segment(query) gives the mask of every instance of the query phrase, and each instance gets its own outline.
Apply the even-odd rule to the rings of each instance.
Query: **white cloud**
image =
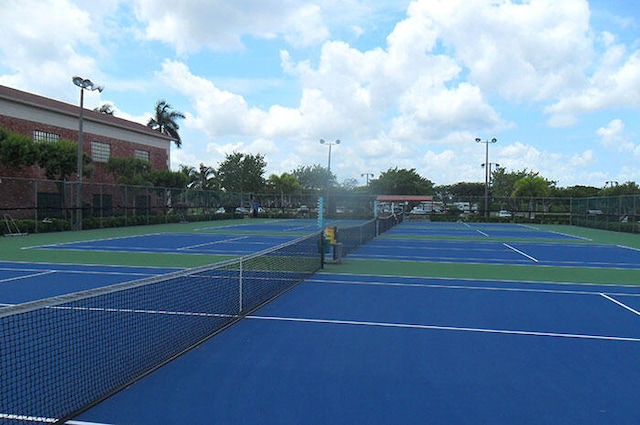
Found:
[[[550,122],[551,126],[572,125],[576,123],[578,114],[597,111],[609,108],[618,108],[623,107],[636,108],[640,106],[640,50],[628,53],[625,46],[621,45],[611,44],[612,40],[607,37],[607,49],[603,54],[593,74],[586,83],[572,94],[562,97],[555,103],[546,108],[545,112],[551,115]]]
[[[597,130],[597,134],[600,138],[600,143],[607,148],[619,152],[628,152],[633,153],[636,149],[635,145],[630,141],[628,139],[624,131],[624,123],[619,119],[613,119],[606,127],[602,127]]]
[[[329,32],[323,21],[320,7],[298,0],[264,0],[259,2],[248,0],[236,0],[232,2],[225,0],[181,0],[178,7],[174,1],[164,0],[137,0],[134,7],[138,19],[145,25],[144,36],[150,40],[157,40],[174,46],[180,54],[189,54],[197,52],[204,48],[216,50],[235,50],[244,48],[243,37],[252,38],[271,39],[282,37],[294,46],[305,46],[316,44],[324,40],[329,36]]]
[[[581,70],[587,67],[593,54],[589,37],[589,4],[582,0],[534,0],[525,2],[470,0],[421,0],[412,4],[410,15],[427,23],[438,35],[445,50],[450,52],[460,63],[469,69],[470,81],[489,91],[497,93],[506,98],[519,100],[528,99],[542,100],[552,98],[581,80]]]
[[[563,182],[579,178],[601,180],[604,172],[593,171],[598,167],[622,170],[619,162],[640,157],[640,146],[631,142],[639,127],[628,116],[640,107],[640,52],[637,41],[622,37],[607,28],[595,29],[587,0],[375,0],[276,0],[200,1],[143,0],[87,3],[79,0],[6,0],[3,4],[3,36],[0,40],[0,83],[76,104],[78,94],[70,79],[75,73],[108,85],[104,94],[88,93],[84,101],[90,108],[106,100],[114,105],[117,116],[145,123],[154,102],[163,97],[188,116],[182,125],[184,148],[172,151],[173,163],[216,163],[233,149],[266,154],[269,168],[283,172],[305,164],[325,163],[327,150],[318,144],[318,138],[343,140],[332,164],[341,180],[397,167],[417,168],[438,184],[482,178],[483,151],[472,139],[478,135],[497,135],[509,127],[517,137],[537,142],[499,143],[491,149],[491,159],[510,169],[530,169]],[[593,138],[570,147],[558,139],[568,132],[535,137],[541,126],[564,127],[577,126],[586,112],[594,122],[607,122]],[[268,64],[267,69],[221,69],[239,57],[251,57],[251,63]],[[613,109],[627,121],[600,117],[597,112]],[[138,57],[140,64],[128,63]]]
[[[96,81],[103,81],[96,55],[106,54],[100,44],[100,15],[94,18],[88,11],[67,0],[10,0],[2,4],[2,37],[0,37],[0,71],[7,70],[0,77],[0,84],[50,96],[72,102],[77,102],[77,91],[72,89],[71,76],[81,75]],[[61,82],[67,85],[61,87]]]
[[[590,166],[596,163],[596,159],[594,154],[592,150],[588,150],[583,152],[572,155],[569,160],[569,164],[571,168],[582,168]]]

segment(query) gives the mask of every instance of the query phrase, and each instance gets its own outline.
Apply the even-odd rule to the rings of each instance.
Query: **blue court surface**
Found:
[[[640,250],[628,247],[614,245],[554,243],[480,241],[436,240],[419,240],[388,238],[383,237],[375,239],[348,256],[353,259],[378,260],[447,262],[497,264],[516,264],[525,265],[621,268],[640,268]]]
[[[73,424],[461,424],[635,424],[640,413],[640,366],[640,288],[631,287],[407,277],[326,274],[319,273],[223,332],[74,419]]]
[[[463,238],[467,240],[493,238],[504,238],[515,239],[519,238],[528,239],[571,240],[576,241],[584,240],[576,236],[550,231],[540,230],[530,226],[520,224],[504,223],[496,223],[436,222],[432,223],[416,222],[405,222],[402,226],[398,226],[391,229],[385,234],[388,236],[409,236],[430,237],[428,236]]]
[[[11,262],[0,262],[0,308],[7,306],[96,288],[118,283],[174,272],[176,268],[146,267],[136,267],[93,265],[29,263]]]
[[[34,249],[92,250],[97,251],[164,253],[202,254],[213,255],[245,255],[254,253],[296,239],[295,235],[279,235],[223,234],[177,233],[161,233],[155,234],[65,243],[32,247]]]

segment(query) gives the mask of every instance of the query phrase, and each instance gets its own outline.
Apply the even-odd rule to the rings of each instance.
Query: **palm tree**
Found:
[[[185,117],[184,113],[178,111],[172,110],[172,106],[164,100],[160,100],[156,103],[155,110],[155,116],[148,121],[147,126],[157,130],[173,139],[177,147],[181,148],[181,139],[178,132],[179,128],[177,121],[179,119],[184,119]]]
[[[187,187],[191,189],[199,189],[208,190],[213,188],[214,184],[214,180],[216,176],[215,168],[207,166],[200,162],[199,168],[187,165],[179,165],[179,172],[187,176],[189,180],[188,179]]]
[[[531,215],[534,208],[534,198],[541,197],[545,197],[549,195],[552,182],[550,182],[536,173],[530,172],[529,174],[521,178],[514,183],[514,190],[512,194],[513,197],[529,197],[529,214]]]
[[[280,194],[280,206],[284,212],[285,205],[291,205],[291,195],[299,193],[301,191],[302,187],[294,175],[285,172],[279,176],[275,173],[270,175],[267,183],[273,192]],[[289,197],[285,201],[285,194]]]

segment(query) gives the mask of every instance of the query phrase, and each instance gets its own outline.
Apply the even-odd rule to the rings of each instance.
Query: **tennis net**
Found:
[[[387,231],[402,221],[403,216],[401,214],[382,218],[382,217],[375,218],[359,225],[346,227],[339,227],[337,230],[337,239],[342,245],[342,254],[346,255],[360,246],[365,244],[374,238]]]
[[[61,423],[142,377],[210,337],[304,280],[321,267],[321,234],[317,233],[246,257],[208,266],[4,308],[0,310],[0,424]]]

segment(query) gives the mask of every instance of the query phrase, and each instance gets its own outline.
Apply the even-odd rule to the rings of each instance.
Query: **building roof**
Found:
[[[75,116],[79,116],[80,106],[70,104],[41,96],[0,85],[0,100],[4,99],[10,101],[66,115]],[[134,132],[143,133],[161,139],[172,141],[171,137],[142,124],[116,117],[112,115],[104,114],[85,108],[83,114],[83,119],[102,123],[113,127],[117,127]]]

